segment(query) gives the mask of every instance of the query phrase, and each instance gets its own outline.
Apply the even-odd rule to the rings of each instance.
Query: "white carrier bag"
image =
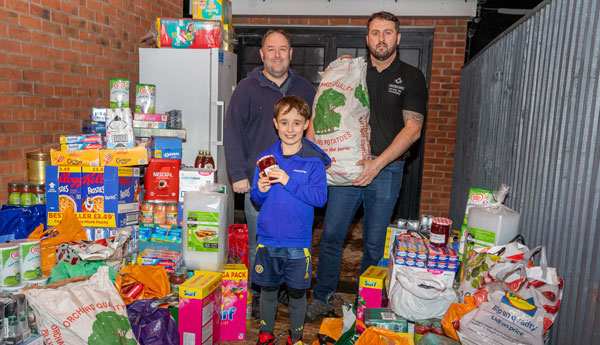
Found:
[[[351,185],[351,182],[361,174],[362,166],[356,166],[357,161],[370,159],[369,99],[366,84],[366,75],[367,63],[363,57],[357,58],[339,58],[331,63],[324,72],[319,72],[322,78],[313,103],[313,125],[315,130],[316,144],[331,157],[332,161],[331,165],[327,170],[328,185]]]

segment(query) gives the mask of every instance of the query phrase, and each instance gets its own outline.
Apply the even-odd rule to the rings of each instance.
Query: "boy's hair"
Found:
[[[274,108],[274,118],[276,118],[280,115],[284,115],[288,113],[293,109],[294,109],[303,117],[308,121],[310,117],[310,109],[307,103],[299,97],[294,95],[290,95],[279,99]]]
[[[371,16],[368,20],[367,25],[367,33],[369,30],[371,22],[375,19],[385,20],[392,21],[395,23],[396,33],[399,33],[399,21],[397,17],[393,14],[389,12],[383,11],[379,11],[381,12],[373,13]]]
[[[262,37],[261,44],[261,48],[263,48],[267,37],[274,33],[278,33],[282,35],[286,38],[287,41],[289,46],[291,47],[291,43],[289,35],[283,30],[281,29],[268,29]]]

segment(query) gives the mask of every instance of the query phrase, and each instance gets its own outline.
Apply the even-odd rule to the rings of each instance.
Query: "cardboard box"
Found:
[[[91,120],[104,123],[106,120],[107,108],[92,108]]]
[[[137,120],[133,120],[133,127],[136,128],[153,128],[166,129],[167,127],[167,123],[162,121],[151,121]]]
[[[408,230],[404,228],[399,227],[396,225],[392,224],[388,226],[386,236],[386,240],[383,254],[383,258],[388,258],[393,247],[395,240],[396,239],[398,235],[406,233]]]
[[[358,303],[357,314],[357,318],[362,321],[363,317],[364,308],[380,308],[386,305],[386,300],[385,280],[387,273],[387,267],[370,266],[359,278]]]
[[[219,343],[221,323],[220,324],[221,304],[221,291],[222,273],[218,272],[196,271],[194,276],[179,286],[179,313],[178,317],[179,323],[179,334],[182,344],[189,345],[213,345]]]
[[[76,215],[83,226],[92,227],[108,227],[112,228],[139,224],[139,195],[140,191],[139,168],[97,167],[72,167],[46,166],[46,206],[48,217],[48,225],[52,226],[58,224],[62,218],[65,207],[70,207],[76,211]]]
[[[137,264],[144,265],[163,266],[167,273],[174,273],[181,265],[183,261],[183,257],[181,252],[177,251],[165,250],[157,249],[152,247],[148,247],[141,252],[137,258]]]
[[[164,137],[153,137],[151,148],[151,155],[153,158],[176,159],[182,159],[182,140],[178,138]]]
[[[152,114],[138,113],[134,113],[133,118],[134,120],[145,121],[152,121],[167,122],[168,120],[168,114]]]
[[[113,149],[100,150],[99,156],[100,164],[103,166],[116,166],[121,167],[143,165],[148,165],[148,151],[146,147],[140,146],[136,146],[137,147],[119,149],[111,150]]]
[[[387,308],[364,308],[364,322],[367,327],[375,326],[381,328],[393,331],[399,333],[408,333],[408,321],[404,318],[394,313],[391,309]]]
[[[50,154],[51,156],[51,164],[54,166],[91,166],[96,167],[100,166],[100,150],[96,149],[91,150],[87,150],[69,151],[70,152],[63,151],[51,150]]]
[[[61,144],[74,144],[97,143],[101,143],[102,139],[100,135],[96,134],[83,134],[79,135],[70,135],[60,136],[60,140],[59,138]]]
[[[170,137],[175,137],[184,140],[186,139],[186,130],[182,129],[168,129],[146,128],[134,128],[135,138],[144,137],[151,137],[155,136]]]
[[[238,341],[246,339],[246,322],[247,294],[248,270],[244,264],[228,264],[222,276],[222,282],[221,287],[222,299],[220,341]]]
[[[102,146],[103,147],[101,143],[77,143],[73,144],[61,144],[61,151],[72,151],[83,150],[102,149]]]

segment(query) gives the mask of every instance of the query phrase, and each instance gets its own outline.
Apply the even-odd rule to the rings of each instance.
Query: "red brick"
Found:
[[[13,120],[12,109],[4,108],[0,108],[0,120],[2,121],[6,121]]]
[[[38,17],[44,19],[50,20],[51,14],[50,10],[41,6],[36,5],[34,4],[30,4],[29,7],[29,14],[35,17]]]
[[[7,175],[12,173],[13,171],[13,162],[8,161],[10,162],[0,162],[0,176],[3,175]],[[0,147],[9,147],[11,146],[10,141],[10,137],[6,136],[0,136]]]
[[[71,72],[71,64],[69,63],[58,61],[54,61],[53,64],[53,69],[51,69],[55,72],[58,72],[67,73]]]
[[[0,122],[0,133],[23,133],[23,123],[22,121],[18,121],[10,122],[6,121],[4,122]]]
[[[413,25],[416,26],[433,26],[439,23],[433,19],[416,19],[413,21]]]
[[[17,67],[27,68],[27,69],[31,68],[31,59],[29,56],[19,55],[10,54],[8,57],[9,64],[13,67]]]
[[[353,25],[366,27],[368,21],[368,17],[350,17],[350,24]]]
[[[64,127],[65,131],[70,132],[78,132],[81,130],[81,126],[82,126],[81,120],[73,120],[71,121],[65,121],[64,123]]]
[[[466,25],[465,27],[461,26],[446,26],[444,29],[445,32],[450,33],[461,33],[465,32],[466,28]]]
[[[81,101],[80,99],[66,98],[61,100],[62,102],[62,106],[66,108],[77,108],[81,106]]]
[[[51,61],[34,57],[31,60],[32,69],[39,70],[51,70],[53,65]]]
[[[399,18],[399,25],[402,26],[413,26],[413,19],[407,18]]]
[[[449,18],[445,19],[436,19],[435,21],[436,25],[447,26],[456,26],[458,23],[457,19]]]
[[[53,9],[60,10],[60,4],[61,0],[42,0],[41,4],[45,7],[48,7]]]
[[[268,24],[268,17],[250,17],[249,20],[249,24]]]
[[[64,79],[63,80],[64,76],[62,73],[57,73],[46,72],[44,75],[43,81],[47,83],[54,84],[62,84]]]
[[[72,89],[71,87],[67,87],[55,86],[54,89],[54,96],[63,97],[71,97],[72,95]]]
[[[244,16],[239,16],[235,15],[237,16],[233,16],[233,18],[232,18],[234,26],[236,25],[234,24],[249,24],[249,18]]]
[[[79,7],[70,3],[66,1],[60,1],[60,8],[62,12],[72,14],[70,15],[78,16],[79,12]]]
[[[28,8],[27,4],[23,1],[19,0],[5,0],[5,4],[6,8],[12,11],[18,12],[20,13],[27,14],[28,12]]]
[[[289,24],[294,25],[308,25],[309,21],[309,18],[307,17],[295,17],[293,16],[289,18]]]
[[[35,120],[41,120],[45,121],[47,120],[51,120],[55,118],[55,110],[46,109],[40,108],[39,108],[35,110]]]
[[[42,30],[49,33],[57,35],[62,35],[62,30],[61,25],[60,25],[56,23],[47,21],[43,21],[42,24]]]
[[[28,29],[23,27],[19,27],[9,26],[8,30],[9,32],[9,38],[24,41],[30,41],[31,39],[31,31]]]
[[[32,94],[33,90],[33,87],[31,83],[19,82],[18,81],[15,85],[16,89],[16,93],[21,93]]]
[[[309,19],[310,26],[311,25],[329,25],[329,18],[325,17],[313,17]]]
[[[330,17],[329,21],[329,25],[343,25],[345,26],[350,24],[350,18],[348,17]]]
[[[21,46],[20,42],[16,41],[16,40],[0,38],[0,47],[2,47],[2,50],[8,52],[12,52],[21,53]]]
[[[22,96],[12,95],[3,95],[0,99],[0,107],[18,107],[22,106],[23,102],[22,101]],[[0,133],[2,132],[1,130]]]
[[[269,18],[269,24],[276,25],[285,25],[289,23],[289,18],[286,16],[274,16]]]
[[[46,98],[45,101],[45,107],[48,108],[59,108],[63,107],[63,103],[64,103],[63,99],[54,97],[50,98]]]
[[[44,97],[34,96],[23,96],[23,106],[28,107],[32,107],[39,108],[44,107]]]
[[[4,23],[8,23],[18,25],[19,23],[19,14],[16,12],[7,10],[0,8],[0,17]]]

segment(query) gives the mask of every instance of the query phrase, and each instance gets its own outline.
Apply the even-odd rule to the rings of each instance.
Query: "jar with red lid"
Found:
[[[450,232],[450,227],[452,223],[450,219],[442,217],[435,217],[432,221],[430,233],[430,241],[431,245],[438,247],[445,247],[448,241]]]
[[[184,283],[187,279],[188,275],[188,270],[184,267],[180,267],[173,273],[168,275],[171,288],[171,292],[174,293],[178,294],[179,292],[179,286]]]
[[[266,176],[272,169],[278,168],[278,165],[273,155],[266,155],[261,158],[257,161],[257,165],[258,167],[260,172],[262,173],[264,172]],[[276,178],[273,178],[269,177],[270,181]]]
[[[14,206],[20,206],[21,202],[21,197],[20,199],[21,194],[20,189],[20,185],[17,183],[9,183],[8,185],[8,189],[9,197],[8,195],[9,200],[8,204]]]
[[[431,332],[431,324],[429,320],[418,320],[415,322],[414,329],[414,337],[415,343],[424,335]]]
[[[444,336],[445,335],[444,330],[442,324],[442,320],[440,319],[431,319],[430,322],[430,331],[433,333]]]
[[[32,185],[26,184],[22,184],[21,187],[21,206],[30,206],[34,205],[33,201],[34,201],[32,190]]]
[[[35,205],[45,204],[46,203],[45,192],[45,186],[42,184],[35,184],[37,185],[32,185],[33,203]]]

